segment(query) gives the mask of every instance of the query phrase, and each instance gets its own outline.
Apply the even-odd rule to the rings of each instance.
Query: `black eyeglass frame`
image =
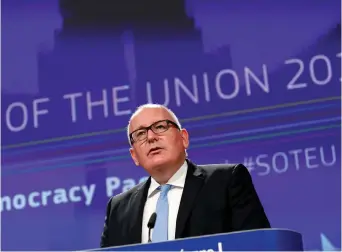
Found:
[[[134,133],[140,130],[145,130],[146,132],[146,137],[149,130],[153,131],[152,132],[158,135],[158,134],[163,133],[169,130],[170,126],[171,125],[180,130],[180,127],[174,122],[170,120],[166,119],[164,120],[160,120],[153,123],[150,126],[144,127],[139,128],[130,133],[129,136],[131,144],[134,144],[135,142],[132,136],[133,136]],[[168,127],[167,128],[165,131],[156,133],[157,132],[154,132],[153,127],[154,126],[162,122],[166,122]],[[140,141],[142,141],[141,139]]]

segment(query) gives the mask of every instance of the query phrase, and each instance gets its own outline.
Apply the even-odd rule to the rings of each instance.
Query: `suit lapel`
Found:
[[[187,160],[188,164],[188,169],[185,183],[181,200],[178,212],[176,226],[176,231],[175,238],[181,238],[182,233],[186,224],[186,222],[192,210],[198,194],[203,185],[204,177],[201,169],[194,165],[191,161]]]
[[[129,218],[130,227],[128,237],[131,237],[130,242],[133,243],[141,243],[142,226],[143,214],[145,204],[147,197],[148,191],[150,184],[151,178],[150,178],[138,188],[133,196],[131,201],[129,214],[128,218]]]

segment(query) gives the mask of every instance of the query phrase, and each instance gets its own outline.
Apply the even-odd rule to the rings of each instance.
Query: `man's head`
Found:
[[[156,104],[147,104],[139,107],[132,116],[129,122],[127,129],[128,139],[131,145],[130,152],[135,164],[143,167],[147,172],[153,176],[159,177],[161,176],[167,179],[182,165],[186,156],[186,150],[189,145],[189,139],[187,131],[181,128],[179,121],[173,112],[164,106]]]

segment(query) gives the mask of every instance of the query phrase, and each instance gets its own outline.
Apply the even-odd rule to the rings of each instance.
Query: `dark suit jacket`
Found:
[[[253,185],[251,177],[246,167],[240,164],[236,165],[227,164],[209,165],[196,165],[187,159],[188,165],[188,170],[178,213],[176,225],[176,238],[182,238],[244,230],[266,228],[270,228],[270,224]],[[141,243],[142,223],[144,206],[146,199],[150,183],[150,179],[121,194],[113,197],[108,202],[103,232],[101,238],[100,247],[106,247]]]

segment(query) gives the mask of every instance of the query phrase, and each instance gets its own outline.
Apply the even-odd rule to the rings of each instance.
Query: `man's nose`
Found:
[[[154,140],[157,139],[158,135],[154,133],[150,128],[147,132],[147,137],[148,141]]]

